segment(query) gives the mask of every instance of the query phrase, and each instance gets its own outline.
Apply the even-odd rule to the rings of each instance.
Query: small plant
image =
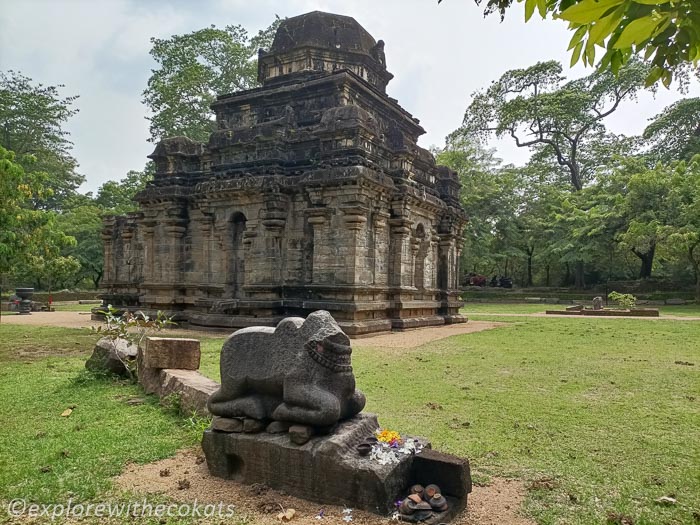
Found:
[[[127,311],[122,313],[111,305],[108,305],[106,310],[98,310],[97,313],[102,314],[105,320],[106,326],[91,327],[92,331],[110,339],[114,349],[114,353],[123,364],[130,378],[134,380],[136,376],[136,361],[123,360],[117,349],[117,341],[122,339],[133,345],[139,346],[146,334],[150,331],[161,331],[165,326],[177,324],[172,321],[172,317],[168,317],[161,311],[157,312],[156,318],[151,318],[141,311],[134,313]]]
[[[608,298],[617,304],[621,308],[630,310],[635,308],[637,299],[634,295],[630,294],[622,294],[615,291],[609,293]]]

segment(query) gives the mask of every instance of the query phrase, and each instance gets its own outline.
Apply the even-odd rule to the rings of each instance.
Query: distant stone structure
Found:
[[[378,42],[351,17],[314,12],[282,21],[269,52],[260,51],[258,76],[262,87],[219,97],[212,107],[216,115],[216,128],[205,145],[180,136],[162,140],[150,157],[156,164],[155,180],[136,197],[141,210],[125,216],[104,219],[104,300],[116,306],[166,310],[192,325],[235,327],[265,324],[273,326],[285,316],[305,316],[317,309],[329,310],[349,336],[466,321],[459,313],[458,268],[466,216],[459,202],[460,185],[456,173],[435,163],[433,156],[415,142],[424,131],[417,120],[386,94],[386,86],[393,75],[386,70],[383,40]]]

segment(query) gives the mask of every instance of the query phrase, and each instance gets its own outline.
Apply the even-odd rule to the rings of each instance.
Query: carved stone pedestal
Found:
[[[342,423],[329,435],[315,437],[302,446],[293,445],[286,433],[262,434],[228,433],[209,429],[205,431],[202,444],[211,475],[248,484],[262,483],[300,498],[325,504],[343,505],[384,515],[393,513],[396,500],[405,497],[410,485],[435,483],[439,485],[451,505],[448,511],[435,515],[441,523],[452,519],[466,507],[468,494],[471,490],[471,480],[468,461],[431,450],[429,443],[419,440],[426,448],[417,455],[402,455],[398,464],[382,465],[367,456],[360,456],[355,448],[379,428],[376,415],[360,414]]]

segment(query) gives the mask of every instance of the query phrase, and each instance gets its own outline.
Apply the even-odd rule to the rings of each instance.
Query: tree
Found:
[[[454,170],[458,173],[462,185],[461,202],[470,215],[470,222],[465,234],[465,246],[463,252],[466,263],[461,267],[473,273],[489,275],[496,272],[501,264],[505,267],[509,256],[514,256],[508,249],[509,244],[505,239],[509,238],[510,219],[515,210],[517,198],[513,179],[500,169],[500,159],[495,158],[493,150],[487,150],[480,146],[478,142],[460,134],[453,134],[448,138],[445,148],[434,151],[437,162]],[[500,250],[493,248],[500,238],[502,246]]]
[[[545,148],[567,172],[574,190],[580,190],[586,181],[581,162],[581,152],[599,136],[604,129],[603,120],[615,111],[623,100],[633,97],[642,87],[646,68],[641,62],[633,61],[620,70],[617,77],[607,72],[597,72],[587,77],[566,82],[562,74],[562,66],[556,60],[537,64],[529,68],[508,71],[485,91],[477,92],[465,114],[463,125],[458,132],[486,138],[493,134],[498,137],[511,136],[518,147],[534,147]]]
[[[700,154],[688,162],[676,163],[673,167],[673,174],[671,178],[671,188],[669,200],[669,206],[674,212],[673,219],[666,228],[667,244],[671,252],[676,254],[682,260],[686,260],[693,272],[695,284],[695,294],[696,302],[700,303]]]
[[[700,59],[700,3],[695,0],[517,0],[525,5],[525,21],[529,20],[536,10],[543,19],[549,15],[569,22],[569,27],[574,33],[568,48],[572,51],[572,65],[583,59],[584,64],[594,65],[596,57],[596,46],[604,48],[605,52],[598,62],[598,70],[608,70],[616,74],[633,54],[643,54],[645,59],[651,58],[652,67],[645,78],[648,86],[660,80],[669,87],[675,70],[685,64],[697,64]],[[507,10],[514,4],[514,0],[486,0],[484,15],[498,12],[503,20]],[[478,5],[483,0],[475,0]]]
[[[529,68],[508,71],[485,91],[476,93],[465,114],[463,125],[456,133],[475,135],[483,139],[491,135],[512,137],[518,147],[532,148],[551,155],[567,174],[574,191],[580,191],[593,172],[584,170],[587,164],[581,162],[585,159],[595,159],[597,155],[585,154],[585,150],[594,151],[607,136],[603,123],[604,119],[615,111],[623,100],[634,97],[642,87],[647,68],[644,64],[635,60],[622,67],[616,76],[609,72],[595,72],[590,76],[566,82],[562,74],[562,65],[555,61],[543,62]],[[576,287],[581,288],[585,286],[583,260],[576,262]]]
[[[31,79],[16,72],[0,72],[0,146],[15,153],[15,162],[21,165],[26,172],[34,173],[45,172],[48,176],[42,184],[52,192],[44,192],[40,198],[37,194],[32,198],[33,206],[38,209],[59,209],[63,201],[76,193],[77,188],[84,182],[84,177],[76,172],[77,162],[71,155],[72,143],[68,140],[69,133],[62,127],[78,111],[72,107],[77,96],[61,97],[58,90],[64,86],[45,86],[41,84],[34,84]]]
[[[34,209],[31,205],[33,199],[42,199],[50,196],[52,190],[45,187],[46,173],[27,173],[15,159],[15,154],[0,146],[0,214],[0,280],[11,273],[21,280],[30,278],[29,259],[42,257],[47,260],[58,256],[61,248],[72,244],[76,241],[55,228],[55,213]]]
[[[74,259],[79,265],[75,273],[76,283],[85,279],[90,279],[95,288],[99,288],[99,284],[103,274],[103,244],[101,236],[102,226],[102,218],[105,212],[101,207],[94,205],[83,205],[67,211],[57,217],[57,227],[66,235],[76,239],[76,245],[65,247],[61,255]]]
[[[145,188],[148,182],[153,178],[155,171],[155,165],[149,161],[143,171],[130,170],[125,177],[118,182],[113,181],[109,181],[103,184],[98,190],[95,200],[95,204],[103,208],[106,212],[119,215],[131,212],[137,210],[137,206],[133,199],[138,192]]]
[[[150,77],[143,101],[153,113],[150,126],[151,141],[156,142],[166,137],[182,135],[198,141],[206,141],[215,127],[210,106],[218,95],[257,87],[257,54],[259,48],[270,46],[277,27],[281,21],[278,17],[272,25],[251,38],[243,27],[230,25],[222,29],[213,26],[183,35],[175,35],[168,39],[152,38],[151,55],[159,66]]]
[[[676,160],[689,160],[695,155],[700,153],[700,98],[686,98],[678,101],[664,109],[661,113],[652,118],[643,135],[650,145],[650,152],[654,160],[667,163]]]

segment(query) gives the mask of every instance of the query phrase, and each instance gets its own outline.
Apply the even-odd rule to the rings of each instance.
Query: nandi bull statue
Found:
[[[283,319],[276,327],[254,327],[242,329],[234,333],[223,346],[220,359],[221,387],[209,398],[208,408],[213,415],[225,418],[250,418],[256,420],[272,420],[318,427],[328,427],[358,414],[365,407],[365,396],[355,388],[355,380],[352,370],[350,340],[328,312],[319,310],[305,318],[291,317]]]

